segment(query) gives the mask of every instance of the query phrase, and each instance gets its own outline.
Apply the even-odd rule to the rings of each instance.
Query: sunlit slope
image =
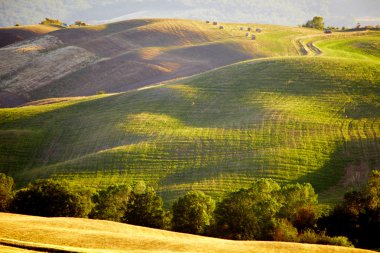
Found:
[[[316,42],[315,45],[321,49],[325,55],[329,56],[340,57],[353,58],[367,60],[380,61],[380,32],[366,32],[362,33],[359,33],[348,36],[343,33],[329,39],[321,40]]]
[[[328,201],[340,196],[347,187],[359,184],[365,180],[369,170],[380,167],[380,96],[380,65],[375,62],[317,57],[299,57],[242,63],[154,88],[118,94],[78,99],[49,105],[33,106],[0,110],[0,171],[11,174],[20,182],[43,177],[54,177],[70,179],[74,184],[101,187],[115,183],[128,183],[138,180],[144,180],[156,187],[168,201],[188,190],[199,189],[215,195],[249,185],[256,177],[270,177],[280,182],[310,182],[322,196],[322,200]]]
[[[373,251],[333,246],[277,242],[243,241],[233,241],[178,233],[106,221],[84,219],[66,218],[46,218],[0,213],[0,243],[7,243],[14,248],[0,246],[1,252],[25,252],[20,247],[33,248],[39,252],[56,252],[53,250],[60,250],[59,252],[152,252],[220,252],[288,253],[292,252],[323,253],[327,252],[336,253],[364,253]]]
[[[376,31],[361,31],[357,32],[335,32],[331,34],[319,35],[314,34],[297,39],[298,42],[301,42],[309,53],[313,54],[313,49],[319,50],[320,54],[324,56],[332,57],[347,58],[367,60],[380,61],[380,32]]]
[[[52,32],[58,30],[59,28],[53,26],[43,25],[28,25],[26,26],[20,26],[8,27],[0,28],[0,48],[13,43],[34,37],[40,35]]]
[[[104,25],[64,29],[52,33],[48,36],[14,45],[0,50],[0,58],[9,59],[0,66],[0,107],[8,107],[18,105],[23,101],[27,101],[44,98],[85,95],[94,95],[100,91],[113,92],[120,92],[179,77],[187,76],[222,66],[250,59],[273,56],[283,56],[298,55],[299,47],[293,40],[297,37],[321,33],[316,30],[288,27],[251,24],[222,24],[224,29],[219,29],[220,24],[215,26],[201,21],[170,19],[148,19],[146,20],[133,20]],[[246,36],[247,28],[262,28],[262,33],[253,32]],[[251,34],[257,34],[257,40],[251,40]]]

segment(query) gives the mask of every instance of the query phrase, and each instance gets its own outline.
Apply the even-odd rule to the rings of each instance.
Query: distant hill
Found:
[[[0,26],[10,26],[17,23],[24,24],[33,24],[39,22],[46,17],[57,18],[71,24],[77,20],[83,20],[90,23],[99,22],[108,22],[122,19],[143,18],[183,18],[200,20],[205,19],[215,19],[226,22],[250,22],[289,25],[298,25],[304,23],[312,17],[317,15],[325,17],[328,25],[339,26],[355,26],[357,21],[365,23],[365,20],[375,19],[372,24],[380,24],[379,16],[380,2],[375,0],[321,0],[317,1],[303,0],[244,0],[224,1],[204,0],[107,0],[46,0],[32,1],[19,0],[5,1],[1,2],[2,15],[0,15]]]
[[[203,72],[215,68],[249,59],[272,56],[285,56],[298,55],[299,47],[294,44],[295,38],[312,34],[322,34],[316,30],[267,25],[249,24],[223,24],[213,25],[198,21],[166,19],[149,19],[147,20],[134,20],[104,25],[63,29],[35,39],[7,47],[0,50],[0,58],[9,60],[0,63],[0,107],[17,106],[26,101],[54,97],[93,95],[100,91],[111,92],[125,91],[176,78]],[[251,41],[251,32],[247,38],[246,31],[249,26],[253,29],[262,28],[263,32],[257,35],[260,39]],[[220,29],[220,25],[224,25],[224,29]],[[239,27],[245,28],[242,32]]]
[[[258,43],[242,39],[254,47],[252,51],[274,57],[245,61],[197,75],[123,93],[74,98],[48,99],[34,102],[29,106],[0,110],[0,171],[13,175],[20,186],[34,179],[49,177],[67,179],[79,187],[84,185],[99,188],[118,183],[130,183],[143,180],[155,187],[168,203],[191,189],[201,190],[215,196],[249,185],[255,178],[270,177],[281,183],[310,182],[316,189],[322,202],[334,202],[341,198],[344,192],[365,182],[369,171],[380,167],[380,96],[380,77],[379,32],[339,33],[328,35],[313,32],[303,37],[304,32],[295,28],[273,27],[264,27],[264,32],[258,36]],[[188,55],[185,48],[180,45],[170,49],[174,54],[201,64],[211,56],[205,51],[193,51]],[[141,42],[140,37],[152,34],[134,30],[133,40]],[[148,51],[144,48],[147,58],[156,57],[156,50]],[[297,47],[303,47],[303,51],[309,51],[308,55],[298,56]],[[213,36],[219,36],[225,32],[208,28]],[[64,38],[64,33],[55,36],[72,43],[75,37]],[[172,42],[170,32],[160,43]],[[93,35],[94,30],[72,30]],[[312,49],[318,47],[322,54],[313,55]],[[234,44],[233,50],[241,50],[243,44]],[[89,51],[95,41],[86,40]],[[109,67],[109,77],[118,72]],[[293,31],[303,36],[294,39]],[[183,41],[188,35],[172,41]],[[164,21],[168,25],[174,21]],[[84,84],[88,77],[82,78]],[[199,39],[196,35],[192,40]]]
[[[32,25],[28,26],[17,26],[4,28],[0,28],[0,48],[13,43],[31,38],[54,31],[58,30],[58,28],[52,26],[40,25]]]
[[[342,253],[369,253],[373,251],[333,246],[294,243],[251,241],[233,241],[178,233],[106,221],[71,218],[46,218],[0,213],[0,251],[5,252],[74,252],[168,252],[232,252],[283,253],[287,252],[310,253],[323,253],[327,252]],[[31,249],[36,251],[27,251]]]

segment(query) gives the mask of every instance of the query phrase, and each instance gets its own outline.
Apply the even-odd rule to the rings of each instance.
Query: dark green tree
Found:
[[[41,180],[30,184],[25,188],[18,191],[13,200],[11,206],[12,211],[16,213],[49,217],[86,217],[86,203],[83,203],[83,198],[78,194],[71,191],[68,185],[49,179],[47,180]]]
[[[5,175],[6,174],[0,173],[0,212],[8,211],[9,205],[13,196],[14,184],[13,178]]]
[[[99,192],[93,196],[93,201],[95,205],[91,212],[89,216],[91,218],[97,219],[101,219],[115,221],[121,221],[127,209],[128,204],[132,190],[131,186],[125,185],[121,185],[119,186],[111,186],[106,189]]]
[[[127,209],[122,220],[124,222],[130,224],[149,227],[154,228],[163,228],[165,225],[165,212],[163,208],[163,204],[162,200],[156,193],[153,188],[147,187],[144,192],[133,191],[130,197]]]
[[[172,217],[173,230],[180,232],[190,233],[195,234],[204,234],[211,223],[213,218],[213,212],[215,208],[215,201],[210,197],[199,191],[191,191],[184,196],[178,199],[178,201],[174,203],[172,208],[173,218]]]
[[[324,18],[319,16],[315,16],[312,20],[307,21],[305,25],[302,25],[305,27],[318,29],[323,30],[325,28],[324,19]]]
[[[274,181],[270,179],[258,179],[253,184],[251,188],[247,189],[242,189],[236,192],[230,193],[217,207],[215,211],[216,226],[215,227],[214,232],[218,236],[231,239],[246,240],[269,240],[273,238],[274,229],[276,224],[276,215],[279,211],[281,207],[281,203],[279,201],[279,196],[280,186]]]
[[[298,184],[288,184],[282,187],[281,192],[282,202],[283,204],[280,210],[279,214],[281,218],[285,218],[289,220],[300,232],[308,228],[313,228],[319,215],[318,208],[318,196],[315,192],[311,184],[308,183],[304,184]]]
[[[375,210],[380,209],[380,170],[375,170],[374,172],[373,170],[368,180],[368,182],[365,188],[363,193],[365,198],[367,202],[366,204],[369,209],[371,209]]]
[[[318,222],[319,228],[327,230],[327,234],[331,236],[347,236],[354,244],[356,246],[363,248],[380,248],[380,241],[378,236],[380,233],[380,207],[379,203],[380,197],[380,171],[373,171],[370,176],[366,187],[360,191],[353,191],[345,194],[343,202],[335,207],[333,211],[330,215],[321,218]]]

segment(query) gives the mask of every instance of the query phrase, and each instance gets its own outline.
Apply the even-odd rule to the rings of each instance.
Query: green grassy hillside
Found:
[[[337,57],[342,57],[369,60],[380,61],[380,32],[364,32],[362,33],[358,33],[353,36],[348,35],[348,36],[343,33],[329,39],[320,40],[316,42],[316,46],[322,49],[325,55]]]
[[[248,185],[256,177],[270,177],[280,182],[311,182],[320,195],[322,201],[329,202],[338,199],[347,188],[363,183],[369,170],[380,167],[380,62],[373,58],[354,59],[359,47],[351,57],[340,58],[330,56],[274,58],[244,62],[185,79],[174,81],[155,87],[116,94],[73,99],[58,103],[37,105],[0,110],[0,171],[11,174],[20,183],[43,177],[64,178],[79,186],[103,187],[117,183],[130,183],[137,180],[144,180],[153,185],[168,202],[191,189],[199,189],[215,196]]]

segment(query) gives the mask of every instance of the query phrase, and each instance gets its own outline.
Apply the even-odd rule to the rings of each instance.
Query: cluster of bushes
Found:
[[[357,246],[363,248],[376,249],[380,249],[380,171],[373,171],[366,186],[361,191],[353,191],[345,194],[343,202],[337,205],[330,214],[319,219],[318,225],[326,229],[327,234],[332,235],[342,235],[346,236]]]
[[[45,18],[45,20],[41,21],[40,24],[44,25],[48,25],[61,27],[63,28],[68,27],[68,24],[65,23],[60,21],[61,20],[49,18]],[[74,21],[76,22],[72,25],[70,26],[86,26],[88,25],[84,22],[79,20],[78,21]]]
[[[307,21],[306,23],[302,25],[303,27],[312,28],[323,30],[325,27],[324,18],[319,16],[314,16],[312,20]]]
[[[90,191],[74,191],[67,183],[50,180],[42,180],[29,184],[26,188],[13,192],[13,179],[0,173],[0,211],[9,211],[17,213],[50,217],[55,216],[87,217],[97,219],[102,219],[155,228],[166,229],[171,229],[175,231],[230,239],[245,240],[269,240],[349,246],[353,245],[368,248],[380,248],[379,241],[377,237],[380,233],[380,171],[373,171],[366,187],[362,191],[347,193],[343,202],[335,207],[329,214],[318,203],[317,196],[310,184],[289,184],[282,186],[270,179],[257,179],[250,188],[229,193],[217,203],[209,196],[199,191],[191,191],[173,203],[171,211],[164,210],[162,200],[153,189],[141,182],[131,186],[125,185],[111,186],[105,189],[94,193]]]
[[[88,25],[84,22],[80,21],[75,21],[74,25],[75,24],[77,26],[86,26]]]
[[[45,25],[49,25],[62,26],[63,24],[62,22],[57,19],[45,18],[45,20],[41,21],[41,23],[39,24]]]

